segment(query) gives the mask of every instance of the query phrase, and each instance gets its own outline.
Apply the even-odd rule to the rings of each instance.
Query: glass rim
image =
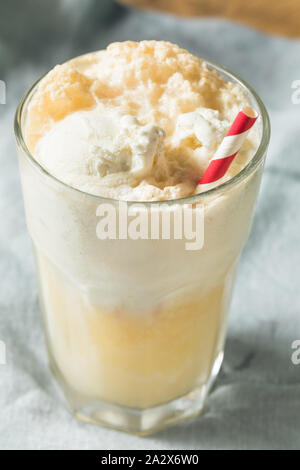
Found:
[[[25,142],[22,129],[22,118],[24,109],[32,94],[41,81],[48,72],[38,78],[22,97],[16,111],[14,121],[14,130],[17,146],[21,148],[30,163],[34,168],[45,176],[49,178],[57,185],[86,197],[101,201],[115,203],[124,202],[129,205],[138,204],[152,205],[153,204],[165,204],[169,205],[178,204],[186,204],[203,201],[207,199],[225,192],[241,182],[254,172],[263,160],[269,144],[271,131],[270,126],[270,119],[264,103],[254,89],[244,80],[238,75],[234,73],[227,68],[213,61],[207,59],[203,57],[197,56],[207,64],[207,66],[226,76],[227,78],[236,83],[244,90],[250,94],[258,109],[262,122],[262,133],[260,143],[254,155],[244,168],[236,175],[232,178],[216,187],[205,191],[201,193],[174,199],[150,201],[132,200],[128,201],[96,195],[71,186],[53,175],[44,168],[34,157],[29,150]],[[87,53],[77,57],[83,57],[92,53]]]

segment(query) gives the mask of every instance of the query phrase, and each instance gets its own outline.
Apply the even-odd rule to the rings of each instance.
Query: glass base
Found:
[[[141,409],[127,408],[103,401],[92,399],[87,400],[67,385],[59,370],[56,365],[54,360],[50,360],[50,368],[55,378],[63,389],[65,397],[76,418],[84,422],[111,428],[136,435],[143,436],[153,433],[180,422],[200,414],[203,410],[206,398],[218,374],[222,364],[223,358],[223,350],[217,356],[213,365],[211,374],[206,384],[200,386],[183,396],[161,405],[145,409]]]

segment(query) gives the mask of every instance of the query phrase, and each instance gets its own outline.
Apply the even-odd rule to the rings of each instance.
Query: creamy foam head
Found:
[[[155,200],[174,199],[194,194],[199,180],[238,111],[249,103],[240,87],[221,78],[201,60],[175,45],[161,41],[143,41],[139,43],[132,42],[114,43],[105,50],[82,56],[55,68],[42,80],[29,108],[26,132],[26,140],[29,148],[42,166],[59,179],[72,186],[92,194],[126,200]],[[226,176],[227,180],[239,172],[251,158],[257,145],[255,129],[249,136]]]

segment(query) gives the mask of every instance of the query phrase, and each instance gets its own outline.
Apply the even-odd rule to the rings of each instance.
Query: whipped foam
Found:
[[[199,153],[207,158],[212,154],[222,140],[230,125],[229,120],[221,120],[219,111],[206,108],[198,108],[193,112],[187,113],[180,115],[177,120],[175,138],[182,142],[187,140],[187,145],[189,145],[188,139],[195,139],[192,143],[194,149],[197,149]]]

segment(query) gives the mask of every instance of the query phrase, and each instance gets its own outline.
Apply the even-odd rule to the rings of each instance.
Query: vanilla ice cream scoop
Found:
[[[36,147],[36,158],[49,172],[58,177],[70,175],[74,176],[80,175],[104,177],[111,174],[118,173],[129,174],[136,177],[145,178],[151,171],[154,164],[158,164],[163,156],[163,142],[165,135],[163,130],[153,124],[141,125],[135,117],[128,115],[122,115],[117,112],[104,110],[97,108],[87,111],[79,111],[69,115],[54,125],[50,132],[41,138]]]

